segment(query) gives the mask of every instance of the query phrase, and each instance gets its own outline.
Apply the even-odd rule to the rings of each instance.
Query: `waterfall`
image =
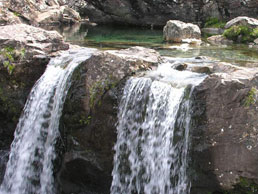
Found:
[[[117,131],[117,141],[114,148],[116,152],[114,158],[113,179],[111,189],[111,194],[185,194],[189,193],[190,187],[190,182],[187,176],[187,171],[188,163],[187,157],[189,142],[189,131],[191,114],[190,105],[191,104],[190,97],[192,88],[200,83],[205,77],[204,75],[185,71],[180,72],[173,69],[173,64],[166,63],[159,66],[157,70],[149,73],[143,77],[132,78],[127,81],[119,107]]]
[[[70,84],[72,73],[79,64],[89,58],[94,51],[94,49],[85,49],[70,50],[65,52],[59,57],[52,59],[48,65],[46,71],[36,83],[31,91],[15,131],[15,136],[12,145],[3,182],[0,188],[0,194],[51,194],[55,193],[55,189],[53,173],[53,162],[56,157],[55,146],[57,138],[60,137],[59,128],[59,121],[62,111],[63,106]]]

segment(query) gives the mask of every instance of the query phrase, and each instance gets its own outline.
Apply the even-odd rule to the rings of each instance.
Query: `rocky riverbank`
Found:
[[[206,73],[207,77],[193,92],[191,143],[190,155],[191,161],[191,174],[192,185],[191,194],[201,194],[221,192],[242,193],[258,193],[258,151],[257,146],[258,138],[257,107],[258,69],[237,67],[230,64],[211,60],[201,56],[189,62],[177,64],[175,68],[182,70]],[[117,107],[126,79],[133,75],[141,76],[142,72],[155,68],[161,63],[170,59],[161,56],[155,50],[137,47],[124,50],[108,51],[98,51],[81,65],[73,74],[72,85],[67,97],[60,126],[63,141],[59,148],[61,165],[55,167],[60,193],[109,193],[112,179],[113,157],[114,153],[113,148],[116,138]],[[64,42],[63,38],[56,31],[48,31],[21,23],[26,23],[34,25],[68,23],[75,23],[80,21],[80,15],[64,5],[72,2],[58,1],[33,1],[28,6],[24,0],[18,2],[9,0],[7,7],[1,9],[1,20],[2,24],[14,23],[15,25],[0,26],[0,47],[1,51],[0,82],[0,183],[4,171],[10,145],[13,139],[14,130],[31,88],[43,73],[49,60],[60,52],[75,47]],[[236,6],[234,10],[223,2],[217,2],[209,1],[198,8],[199,12],[194,12],[194,0],[187,3],[175,1],[138,1],[134,3],[127,1],[93,1],[71,4],[82,13],[86,13],[94,21],[108,23],[113,22],[141,25],[163,25],[164,21],[170,19],[172,10],[176,19],[200,21],[212,14],[227,18],[236,15],[236,10],[241,13],[247,10],[257,10],[256,1],[247,1],[245,5],[240,4],[232,0],[227,3]],[[200,30],[191,24],[191,30],[182,28],[181,37],[177,37],[170,31],[168,41],[179,42],[185,38],[195,38],[200,39]],[[215,11],[208,14],[199,10],[208,9],[209,5]],[[238,19],[233,25],[231,20],[225,27],[229,29],[236,24],[240,24]],[[117,14],[113,15],[113,9],[115,5],[121,8]],[[153,8],[162,10],[170,6],[170,11],[161,13]],[[188,9],[187,17],[181,12]],[[228,39],[224,36],[220,36],[228,43]],[[194,36],[184,35],[186,31]],[[257,29],[256,20],[255,25],[253,29]],[[78,5],[85,5],[79,9]],[[225,7],[222,11],[219,6]],[[251,15],[255,12],[247,12]],[[246,23],[241,25],[250,25]]]

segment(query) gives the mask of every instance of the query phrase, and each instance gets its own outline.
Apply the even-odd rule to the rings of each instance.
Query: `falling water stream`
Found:
[[[53,173],[53,162],[56,157],[55,146],[57,138],[60,136],[59,129],[59,121],[66,96],[70,83],[70,79],[75,68],[82,62],[89,58],[94,51],[94,49],[89,49],[85,48],[83,49],[73,50],[65,52],[59,57],[52,59],[48,65],[45,72],[34,86],[27,100],[22,116],[21,116],[15,132],[15,137],[11,146],[11,150],[3,182],[0,188],[0,194],[51,194],[55,193],[55,189]]]
[[[165,63],[158,67],[158,69],[149,73],[143,77],[132,78],[127,81],[119,107],[117,132],[118,136],[116,144],[114,148],[116,152],[114,158],[113,179],[111,189],[111,194],[189,194],[190,182],[187,175],[187,157],[189,142],[189,132],[191,113],[190,107],[191,103],[190,98],[194,86],[199,84],[205,77],[204,75],[186,71],[181,72],[173,69],[173,63]]]

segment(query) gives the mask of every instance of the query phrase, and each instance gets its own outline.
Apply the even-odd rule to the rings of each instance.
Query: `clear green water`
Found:
[[[160,54],[164,56],[179,57],[185,58],[186,57],[207,56],[218,60],[231,63],[237,65],[245,66],[247,64],[253,66],[258,66],[258,49],[250,48],[246,45],[220,46],[212,46],[205,43],[200,46],[191,46],[186,49],[186,45],[174,44],[170,44],[163,42],[163,35],[162,30],[153,30],[144,28],[126,27],[104,26],[89,27],[84,25],[80,26],[72,27],[64,29],[63,28],[61,32],[65,37],[68,42],[82,46],[92,47],[104,50],[111,49],[120,49],[127,48],[133,46],[141,46],[145,47],[152,48],[160,52]]]

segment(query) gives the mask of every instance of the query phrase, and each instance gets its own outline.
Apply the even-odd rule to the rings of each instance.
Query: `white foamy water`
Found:
[[[11,146],[11,150],[3,182],[0,188],[0,194],[51,194],[55,193],[55,187],[53,173],[53,162],[56,157],[55,146],[57,138],[60,137],[59,128],[59,121],[62,111],[63,106],[70,84],[72,73],[79,64],[89,58],[95,50],[93,49],[86,49],[82,49],[64,52],[61,56],[53,59],[49,63],[45,72],[34,86],[28,98],[21,117],[15,131],[15,137]]]
[[[144,77],[136,78],[132,78],[127,81],[119,107],[117,133],[117,141],[115,145],[114,167],[112,172],[113,178],[111,189],[111,194],[185,194],[189,193],[190,187],[190,182],[187,174],[188,158],[189,135],[191,112],[190,108],[191,103],[190,98],[193,86],[197,85],[202,82],[205,77],[204,75],[185,71],[180,72],[171,68],[173,64],[167,63],[158,67],[157,70],[149,73]]]

